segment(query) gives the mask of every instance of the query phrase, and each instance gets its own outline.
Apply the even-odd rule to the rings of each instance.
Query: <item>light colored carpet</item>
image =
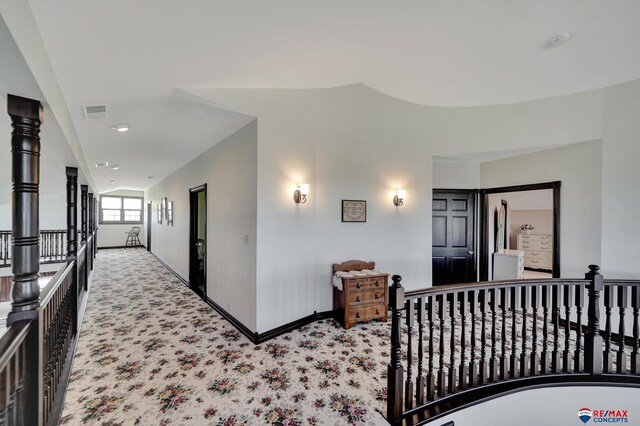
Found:
[[[386,383],[385,375],[388,358],[389,325],[378,323],[358,325],[346,332],[332,320],[320,321],[256,347],[179,281],[143,249],[100,251],[96,259],[92,286],[62,417],[62,424],[141,425],[242,425],[388,424],[378,411],[385,409]]]

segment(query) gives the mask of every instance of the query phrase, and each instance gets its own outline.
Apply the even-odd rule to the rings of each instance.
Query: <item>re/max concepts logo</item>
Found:
[[[592,419],[594,423],[629,423],[628,410],[591,410],[588,408],[581,408],[578,412],[578,418],[585,424]]]

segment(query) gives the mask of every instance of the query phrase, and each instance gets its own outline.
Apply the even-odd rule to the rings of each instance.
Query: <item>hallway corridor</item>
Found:
[[[255,346],[183,284],[144,249],[101,250],[97,255],[92,285],[62,416],[62,424],[140,425],[242,425],[387,424],[381,414],[385,409],[389,325],[377,323],[358,326],[346,332],[332,320],[320,321],[262,344]]]

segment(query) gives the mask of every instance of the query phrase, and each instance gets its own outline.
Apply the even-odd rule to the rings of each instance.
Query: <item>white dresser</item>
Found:
[[[499,280],[524,279],[524,252],[519,250],[502,250],[493,254],[493,280]]]
[[[552,271],[553,263],[553,240],[552,235],[544,234],[528,234],[518,233],[517,248],[525,252],[524,259],[524,266],[528,268],[540,269]]]

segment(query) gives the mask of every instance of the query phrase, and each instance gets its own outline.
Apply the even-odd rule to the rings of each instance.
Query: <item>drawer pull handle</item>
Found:
[[[360,317],[359,313],[356,313],[356,318],[359,319]]]
[[[379,315],[379,310],[376,309],[376,313],[375,311],[376,315]]]
[[[358,297],[356,297],[356,302],[360,302],[360,298]]]
[[[379,295],[377,294],[375,294],[375,298],[376,300],[379,299]]]
[[[361,287],[359,282],[356,283],[356,288],[360,289],[359,288]]]
[[[377,287],[379,287],[379,283],[377,280],[375,283],[376,288]]]

